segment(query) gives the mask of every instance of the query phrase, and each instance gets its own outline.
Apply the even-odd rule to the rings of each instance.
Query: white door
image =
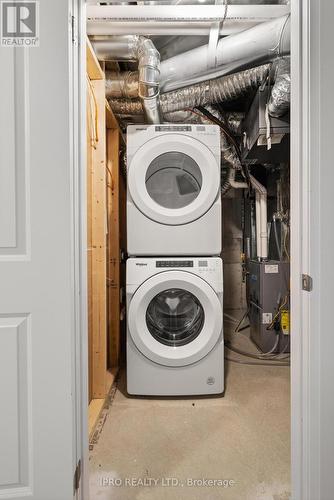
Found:
[[[183,271],[166,271],[157,274],[145,281],[137,290],[131,300],[128,315],[129,332],[137,348],[149,359],[157,363],[167,366],[184,366],[198,361],[207,355],[217,343],[222,333],[222,305],[217,295],[209,284],[201,278],[189,272]]]
[[[220,168],[215,157],[208,147],[194,138],[180,134],[165,134],[148,141],[136,152],[131,161],[128,172],[128,185],[130,193],[135,204],[142,213],[151,219],[162,224],[175,225],[185,224],[193,221],[204,215],[213,204],[219,191],[220,181]]]
[[[72,43],[70,33],[69,2],[64,0],[44,0],[40,3],[40,47],[21,48],[0,47],[1,74],[0,85],[0,345],[0,499],[68,500],[74,497],[73,475],[77,461],[76,450],[74,334],[75,330],[74,305],[75,300],[74,267],[73,169],[71,135],[70,58]]]

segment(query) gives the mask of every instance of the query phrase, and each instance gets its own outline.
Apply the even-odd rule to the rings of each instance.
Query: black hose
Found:
[[[241,163],[242,159],[240,148],[235,138],[228,127],[220,120],[206,109],[206,108],[202,106],[198,106],[195,108],[199,111],[209,119],[220,127],[228,137],[235,148],[238,157]]]

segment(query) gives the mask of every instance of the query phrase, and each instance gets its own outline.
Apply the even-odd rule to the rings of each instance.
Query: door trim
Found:
[[[309,211],[310,201],[308,187],[310,171],[310,156],[308,139],[309,121],[309,105],[310,87],[309,83],[311,22],[310,17],[310,0],[297,0],[291,3],[291,73],[292,83],[291,162],[293,166],[291,170],[291,217],[294,228],[291,239],[291,312],[293,333],[291,337],[291,385],[292,393],[291,400],[292,450],[291,454],[292,462],[292,500],[319,500],[320,496],[311,498],[311,483],[319,485],[320,469],[310,471],[311,447],[310,434],[311,394],[309,357],[310,323],[310,295],[301,289],[301,274],[310,274],[310,238],[308,232],[310,217]],[[87,421],[88,407],[85,406],[88,367],[85,349],[85,335],[87,330],[84,319],[85,291],[83,287],[81,298],[81,349],[79,354],[81,362],[81,387],[82,417],[83,422]],[[82,257],[81,274],[81,282],[85,283],[85,268],[83,264],[85,256],[86,242],[84,238],[85,230],[85,193],[84,180],[80,182],[80,225],[82,229],[80,239],[81,249],[75,253],[78,263]],[[82,434],[84,490],[79,498],[88,500],[88,441],[83,428]],[[81,99],[79,116],[82,127],[80,131],[80,169],[85,170],[85,132],[84,127],[85,101]],[[80,7],[80,30],[79,37],[83,47],[86,34],[85,11],[85,0],[78,0]],[[81,50],[81,64],[79,85],[82,97],[85,84],[85,52]],[[314,464],[320,455],[318,449],[318,455],[313,457]],[[313,9],[321,9],[317,1]],[[319,164],[312,167],[319,168]]]
[[[315,485],[319,480],[319,471],[316,469],[310,470],[311,450],[310,431],[309,424],[312,411],[311,404],[310,361],[311,352],[310,347],[310,293],[302,290],[302,274],[310,274],[310,236],[309,227],[311,222],[310,215],[310,160],[309,140],[310,118],[310,42],[311,31],[310,16],[310,0],[299,0],[291,3],[291,80],[292,84],[291,93],[291,226],[293,230],[291,234],[291,320],[292,324],[291,347],[291,460],[292,500],[320,500],[320,496],[312,496],[311,482]],[[319,168],[319,164],[312,167]]]

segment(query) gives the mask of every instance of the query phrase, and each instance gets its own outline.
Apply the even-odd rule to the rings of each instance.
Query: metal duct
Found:
[[[114,36],[107,38],[103,36],[102,37],[96,36],[90,38],[94,51],[96,54],[99,61],[135,61],[138,59],[137,50],[139,36],[129,35],[120,35],[118,36]]]
[[[100,60],[138,60],[138,94],[141,101],[145,116],[148,123],[160,123],[161,117],[159,98],[160,60],[160,56],[151,39],[140,36],[120,36],[109,39],[106,46],[101,43],[106,44],[105,40],[100,43],[96,40],[92,42],[97,55]],[[122,86],[118,84],[118,91]]]
[[[168,59],[161,63],[161,77],[160,86],[165,92],[203,81],[251,67],[269,62],[278,57],[289,55],[290,51],[290,16],[287,15],[255,26],[239,33],[222,38],[218,42],[215,55],[215,66],[210,69],[209,62],[210,58],[209,45],[205,45]]]
[[[261,84],[269,73],[270,65],[264,65],[235,74],[226,76],[213,80],[209,80],[202,83],[164,94],[160,96],[161,109],[163,114],[198,106],[228,101],[236,98],[246,93],[251,89],[256,88]],[[115,114],[142,114],[143,110],[140,101],[136,100],[132,100],[108,99],[111,106]]]
[[[278,117],[282,116],[289,110],[290,106],[291,79],[290,74],[290,58],[283,58],[278,61],[276,69],[276,77],[274,85],[272,89],[271,94],[268,105],[268,111],[270,115],[274,117]]]

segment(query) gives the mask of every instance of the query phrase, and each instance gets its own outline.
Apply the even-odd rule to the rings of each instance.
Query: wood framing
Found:
[[[104,73],[98,61],[94,51],[88,38],[86,40],[86,60],[87,74],[91,80],[99,80],[104,79]]]
[[[87,40],[87,203],[88,291],[89,397],[90,404],[89,415],[89,427],[92,428],[98,415],[97,410],[108,393],[117,373],[119,363],[120,341],[120,274],[118,270],[120,266],[119,195],[119,133],[118,124],[105,98],[105,86],[104,73],[94,53],[89,40]]]
[[[96,398],[104,398],[106,394],[107,346],[107,301],[106,278],[106,201],[106,153],[105,130],[105,86],[104,79],[90,81],[96,115],[93,121],[96,127],[95,134],[94,142],[91,148],[91,167],[88,172],[90,190],[88,194],[91,211],[89,215],[89,228],[88,251],[90,255],[90,270],[91,274],[90,283],[90,299],[89,324],[91,328],[90,338],[91,342],[91,397]]]
[[[107,265],[108,303],[108,350],[109,362],[111,366],[118,366],[119,362],[120,346],[120,271],[121,259],[120,236],[120,200],[119,193],[120,189],[119,158],[119,133],[118,129],[107,129],[107,176],[108,180],[107,185],[108,223]]]

